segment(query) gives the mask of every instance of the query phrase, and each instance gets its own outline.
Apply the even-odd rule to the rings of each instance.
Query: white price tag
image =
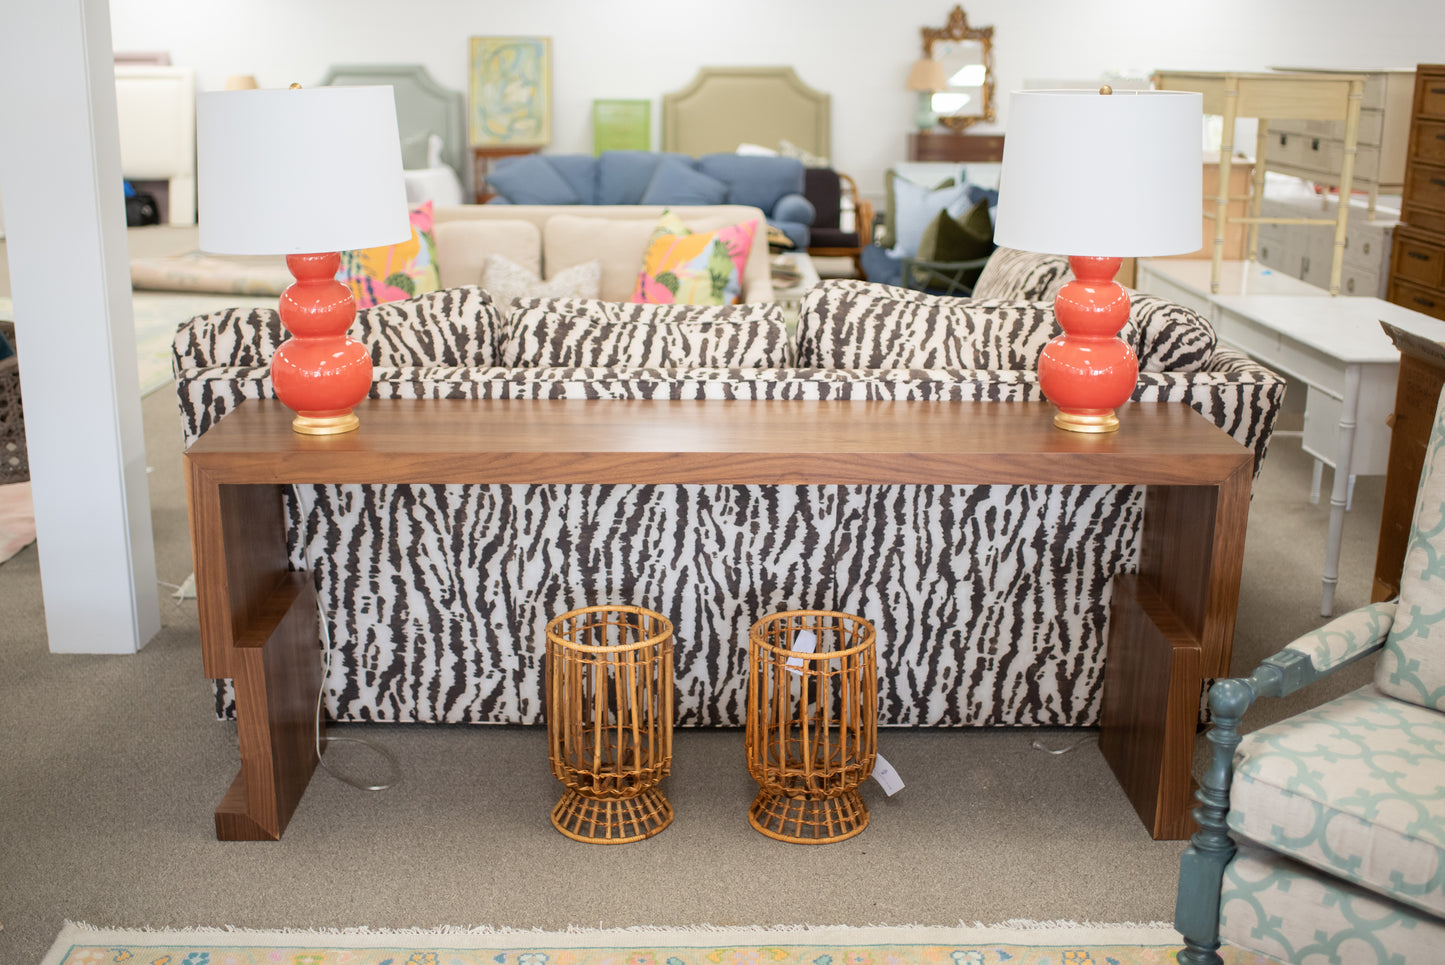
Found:
[[[872,776],[879,784],[886,795],[890,797],[905,786],[901,778],[891,764],[880,754],[876,754],[876,758]]]
[[[802,630],[794,635],[791,648],[792,652],[815,654],[818,640],[816,634],[810,630]],[[805,661],[800,657],[789,657],[786,663],[792,673],[801,676],[801,668],[805,665]]]

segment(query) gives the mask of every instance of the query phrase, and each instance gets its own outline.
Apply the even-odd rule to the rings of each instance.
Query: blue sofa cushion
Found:
[[[641,199],[643,205],[715,205],[724,203],[728,195],[728,185],[673,157],[666,157],[661,160]]]
[[[563,155],[545,155],[546,159],[575,191],[581,204],[596,204],[598,193],[598,159],[592,155],[580,154],[567,154]]]
[[[779,199],[788,194],[803,195],[805,175],[802,162],[792,158],[742,155],[727,153],[715,153],[702,156],[697,163],[697,169],[729,185],[728,203],[754,206],[771,215]]]
[[[774,218],[769,218],[767,224],[783,232],[794,245],[794,250],[805,251],[810,245],[811,241],[810,226],[800,222],[779,220]]]
[[[664,158],[682,158],[686,162],[685,156],[646,151],[626,150],[603,151],[597,160],[597,194],[596,203],[604,205],[642,204],[642,199],[659,165]]]
[[[558,172],[548,159],[537,154],[499,160],[494,170],[487,174],[487,184],[510,202],[517,204],[581,204],[581,199],[575,190]]]

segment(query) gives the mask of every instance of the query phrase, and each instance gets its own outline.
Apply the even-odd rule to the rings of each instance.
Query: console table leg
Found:
[[[215,813],[216,834],[219,840],[278,840],[296,808],[317,763],[315,721],[317,695],[321,684],[321,665],[316,645],[317,601],[310,573],[287,573],[260,608],[253,623],[237,638],[233,663],[241,770]]]
[[[1103,693],[1100,749],[1154,840],[1181,840],[1189,837],[1197,827],[1190,812],[1193,801],[1192,762],[1202,683],[1201,646],[1152,589],[1131,575],[1114,578],[1109,649]]]

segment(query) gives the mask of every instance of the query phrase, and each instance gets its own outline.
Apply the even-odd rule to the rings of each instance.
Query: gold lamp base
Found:
[[[1119,427],[1119,422],[1113,410],[1109,410],[1099,413],[1088,413],[1066,412],[1061,410],[1056,413],[1053,421],[1057,428],[1074,432],[1099,434],[1117,431]]]
[[[359,419],[352,411],[342,415],[322,417],[316,417],[297,414],[292,424],[293,432],[314,435],[324,435],[339,434],[355,430],[359,427]]]

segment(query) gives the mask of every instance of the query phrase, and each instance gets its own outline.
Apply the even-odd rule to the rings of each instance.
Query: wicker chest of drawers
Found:
[[[1417,71],[1402,198],[1401,222],[1394,239],[1387,300],[1439,318],[1445,318],[1445,65],[1420,65]]]

